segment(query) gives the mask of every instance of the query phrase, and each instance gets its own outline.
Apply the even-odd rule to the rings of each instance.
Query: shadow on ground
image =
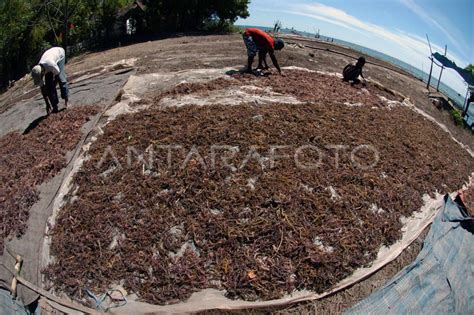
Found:
[[[42,121],[43,121],[49,117],[49,115],[43,115],[45,116],[41,116],[31,122],[22,134],[25,135],[26,135],[32,131],[34,129],[40,125]],[[57,112],[57,113],[61,112],[67,109],[63,108]]]

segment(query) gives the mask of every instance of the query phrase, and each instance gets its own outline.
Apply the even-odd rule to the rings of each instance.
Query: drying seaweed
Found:
[[[469,215],[473,217],[474,217],[474,184],[472,181],[470,185],[463,193],[463,202]]]
[[[345,82],[338,76],[312,72],[300,71],[286,71],[286,77],[276,75],[263,77],[256,80],[254,76],[250,75],[234,75],[233,77],[243,83],[255,85],[262,87],[272,87],[273,91],[284,94],[292,95],[303,101],[308,101],[316,103],[331,104],[342,104],[346,103],[351,104],[363,104],[367,106],[378,106],[383,107],[387,105],[379,96],[381,96],[391,100],[402,101],[399,97],[394,95],[388,91],[381,89],[373,83],[369,82],[364,86],[360,84],[352,86],[350,83]]]
[[[81,107],[61,112],[50,116],[45,119],[35,128],[25,134],[15,132],[6,135],[0,139],[0,180],[1,184],[0,193],[0,215],[1,219],[0,254],[3,254],[4,239],[14,236],[19,237],[26,231],[30,208],[38,199],[37,186],[55,176],[66,164],[66,153],[74,149],[81,136],[81,126],[87,121],[89,116],[97,113],[92,107]]]
[[[163,97],[178,97],[182,95],[195,94],[205,97],[211,91],[215,91],[237,86],[252,86],[262,88],[259,90],[253,90],[255,95],[267,93],[267,89],[271,88],[273,92],[294,96],[301,101],[326,104],[352,104],[379,107],[386,107],[388,103],[384,100],[389,100],[401,102],[401,98],[384,89],[381,89],[375,84],[369,81],[366,86],[360,84],[352,86],[335,75],[329,75],[315,72],[297,71],[292,70],[290,71],[285,71],[286,75],[285,77],[274,75],[262,77],[258,77],[248,74],[235,74],[231,76],[202,83],[184,83],[180,84],[173,89],[158,96],[155,101],[158,103]]]
[[[467,180],[466,170],[474,170],[474,160],[434,124],[403,106],[387,108],[378,96],[386,93],[369,84],[367,93],[335,78],[313,73],[288,72],[288,77],[259,78],[238,76],[233,80],[183,85],[155,99],[156,104],[163,96],[198,93],[224,88],[229,84],[258,84],[272,87],[274,91],[296,95],[308,103],[296,105],[249,105],[166,108],[154,107],[137,114],[122,116],[110,123],[89,151],[89,158],[74,178],[74,192],[60,212],[52,232],[52,253],[55,261],[44,271],[55,287],[78,299],[83,298],[85,288],[99,293],[120,282],[130,292],[135,292],[144,301],[162,304],[177,302],[204,288],[226,289],[228,297],[250,300],[278,298],[295,290],[306,289],[322,292],[349,275],[356,269],[373,261],[381,245],[392,245],[401,235],[400,217],[409,216],[422,206],[422,196],[437,191],[443,193],[455,190]],[[322,154],[320,165],[314,169],[297,168],[293,158],[279,158],[272,167],[268,163],[268,149],[273,145],[285,145],[278,154],[291,156],[296,148],[309,145],[319,148]],[[349,152],[360,145],[371,145],[379,151],[380,161],[367,170],[355,167]],[[306,150],[300,157],[305,165],[318,157]],[[217,144],[224,148],[214,164],[212,147]],[[345,102],[356,103],[358,99],[373,106],[335,106]],[[372,156],[363,150],[354,156],[361,163]],[[170,160],[164,147],[179,145]],[[347,150],[338,154],[331,145],[347,145]],[[221,156],[234,152],[228,164]],[[147,162],[151,151],[154,163]],[[255,152],[248,161],[249,152]]]

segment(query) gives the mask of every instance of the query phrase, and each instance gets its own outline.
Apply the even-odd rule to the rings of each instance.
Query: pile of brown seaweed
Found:
[[[422,196],[437,191],[444,193],[456,190],[467,180],[466,170],[474,170],[473,158],[435,125],[404,106],[385,108],[334,106],[333,95],[338,103],[359,95],[357,89],[341,82],[334,93],[329,90],[332,78],[321,78],[319,74],[288,72],[287,77],[253,78],[237,77],[238,82],[262,80],[262,85],[270,85],[280,92],[295,94],[309,102],[298,105],[253,105],[165,108],[153,107],[137,114],[122,116],[111,122],[90,150],[90,156],[75,177],[73,191],[66,206],[61,210],[53,231],[52,252],[55,260],[44,272],[56,288],[80,300],[86,288],[98,294],[113,285],[120,284],[147,302],[163,304],[184,300],[194,292],[207,288],[226,289],[228,297],[250,300],[278,298],[294,290],[304,289],[324,291],[352,273],[356,269],[373,261],[381,245],[393,244],[401,235],[400,217],[410,215],[422,206]],[[215,88],[212,83],[180,86],[181,93],[204,93]],[[364,100],[375,105],[380,99],[375,93],[364,94]],[[228,84],[218,81],[217,90]],[[299,84],[297,89],[288,85]]]
[[[474,217],[474,183],[472,180],[470,184],[470,185],[463,193],[463,202],[469,215],[473,217]]]
[[[14,236],[19,237],[25,232],[30,208],[38,199],[37,186],[56,175],[66,164],[66,153],[74,149],[81,136],[81,126],[97,111],[90,107],[80,107],[71,109],[49,116],[45,119],[40,118],[37,122],[41,121],[36,127],[26,134],[21,134],[16,132],[8,134],[0,139],[0,180],[1,184],[0,191],[0,224],[1,228],[0,243],[0,254],[3,253],[4,238]]]
[[[367,106],[378,106],[383,107],[387,105],[380,96],[390,100],[403,101],[400,97],[370,81],[366,85],[358,84],[353,86],[349,83],[345,82],[338,76],[315,72],[297,71],[285,71],[285,76],[276,75],[266,76],[255,81],[255,76],[249,75],[234,75],[235,78],[244,83],[256,84],[261,87],[272,87],[273,91],[294,96],[303,101],[307,101],[326,104],[345,104],[343,103],[354,104],[361,103]]]
[[[267,88],[271,88],[273,92],[295,96],[301,101],[326,104],[357,104],[374,107],[385,107],[388,105],[387,100],[402,102],[403,99],[377,84],[369,81],[365,86],[361,84],[352,86],[350,83],[345,82],[338,76],[314,72],[287,70],[284,76],[274,75],[259,77],[249,74],[236,74],[229,77],[221,78],[209,82],[199,83],[184,83],[180,84],[173,89],[160,95],[157,99],[158,102],[161,98],[180,96],[190,94],[197,94],[204,97],[211,91],[220,90],[235,86],[251,86],[260,87],[260,90],[254,90],[255,95],[267,93]]]

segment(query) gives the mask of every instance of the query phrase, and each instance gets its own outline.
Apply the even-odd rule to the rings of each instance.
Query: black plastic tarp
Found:
[[[437,53],[433,53],[433,57],[445,67],[454,69],[469,85],[474,85],[474,77],[471,72],[471,71],[458,67],[455,62],[452,61],[445,56],[441,55],[440,53],[436,52]]]

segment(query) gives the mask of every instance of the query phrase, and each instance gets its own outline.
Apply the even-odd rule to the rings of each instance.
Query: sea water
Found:
[[[378,59],[388,62],[404,70],[419,79],[426,83],[427,83],[429,76],[430,75],[421,70],[398,59],[377,51],[352,43],[341,40],[334,39],[334,42],[351,48],[355,50]],[[465,95],[461,95],[453,89],[448,86],[441,81],[439,85],[439,90],[453,101],[458,108],[461,109],[463,108],[465,100]],[[438,83],[438,79],[432,76],[430,84],[432,87],[436,87]]]
[[[372,49],[349,42],[334,38],[330,38],[320,34],[319,40],[323,42],[332,41],[336,44],[350,48],[354,50],[378,59],[392,64],[400,68],[426,83],[428,79],[429,75],[423,71],[398,59]],[[462,110],[465,102],[465,95],[461,95],[453,89],[442,82],[439,85],[439,90],[454,102],[455,106]],[[297,31],[285,28],[279,31],[283,33],[296,33],[304,37],[315,38],[315,34]],[[269,27],[250,26],[244,25],[240,25],[237,27],[246,28],[252,27],[261,29],[265,31],[270,31],[273,29]],[[430,84],[432,87],[436,87],[438,83],[437,78],[432,77]]]

